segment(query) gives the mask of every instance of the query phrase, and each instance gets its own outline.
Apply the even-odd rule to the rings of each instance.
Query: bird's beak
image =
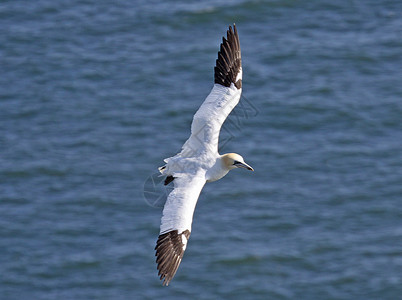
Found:
[[[241,168],[248,169],[246,170],[254,171],[254,169],[249,165],[245,163],[239,162],[235,164],[237,166],[235,167]]]

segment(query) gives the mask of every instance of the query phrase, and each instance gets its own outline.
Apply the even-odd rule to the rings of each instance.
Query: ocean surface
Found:
[[[402,2],[398,0],[336,1],[246,0],[224,1],[93,1],[9,0],[0,3],[0,300],[51,299],[402,299]],[[243,69],[243,99],[223,127],[219,151],[240,153],[256,171],[235,170],[218,182],[207,184],[200,197],[194,217],[192,234],[180,268],[169,287],[163,287],[157,275],[154,248],[158,234],[165,190],[156,174],[164,159],[177,153],[189,134],[192,117],[212,87],[214,66],[219,44],[229,25],[237,24],[242,49]]]

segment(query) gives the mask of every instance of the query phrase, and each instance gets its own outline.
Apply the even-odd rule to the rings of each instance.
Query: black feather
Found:
[[[239,39],[236,27],[237,26],[233,25],[234,31],[231,26],[227,32],[227,40],[224,36],[222,39],[222,42],[220,46],[220,50],[218,53],[218,57],[214,71],[215,83],[222,85],[229,88],[232,82],[239,90],[242,86],[241,78],[237,82],[236,79],[241,67],[241,55]]]

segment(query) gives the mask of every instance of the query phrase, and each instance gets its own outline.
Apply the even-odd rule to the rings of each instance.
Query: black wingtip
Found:
[[[183,243],[183,234],[187,242],[190,236],[190,231],[186,230],[179,234],[177,229],[172,231],[159,235],[155,249],[156,253],[155,252],[158,274],[162,282],[163,286],[168,286],[171,281],[175,275],[177,271],[184,254],[186,243]]]
[[[241,79],[236,81],[236,77],[240,71],[241,65],[241,55],[240,44],[236,26],[237,25],[233,24],[233,29],[231,25],[227,31],[227,38],[223,37],[218,54],[218,58],[214,70],[215,83],[229,88],[232,82],[239,90],[242,86]]]

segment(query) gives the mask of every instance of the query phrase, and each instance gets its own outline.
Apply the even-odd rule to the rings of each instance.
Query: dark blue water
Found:
[[[398,0],[339,1],[177,1],[166,3],[162,1],[1,1],[0,9],[0,299],[400,299],[402,294],[402,5]],[[219,182],[208,184],[203,191],[195,213],[191,238],[179,271],[169,287],[162,287],[158,279],[153,249],[158,235],[161,211],[158,195],[164,191],[157,185],[153,191],[151,180],[162,160],[176,153],[189,135],[192,116],[212,87],[214,65],[221,37],[232,22],[237,24],[241,41],[244,73],[242,106],[231,116],[222,133],[221,152],[239,152],[256,169],[254,173],[236,169]]]

